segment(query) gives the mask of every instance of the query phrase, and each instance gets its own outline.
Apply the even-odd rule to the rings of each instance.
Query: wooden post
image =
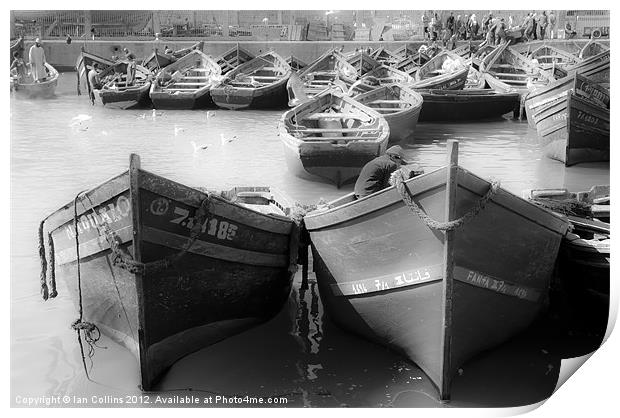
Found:
[[[161,33],[160,16],[159,11],[155,10],[152,13],[152,26],[153,34]]]
[[[452,375],[451,355],[452,323],[452,307],[454,252],[453,246],[454,236],[454,231],[446,231],[444,241],[444,272],[442,306],[443,319],[442,322],[443,327],[441,344],[443,357],[441,362],[440,385],[439,389],[441,400],[450,400],[450,386]],[[448,157],[446,187],[446,207],[445,218],[446,222],[454,220],[456,216],[456,197],[458,185],[458,142],[454,140],[447,140],[447,149]]]
[[[142,262],[141,241],[141,224],[139,182],[140,158],[137,154],[130,154],[129,179],[129,184],[131,208],[133,237],[133,260],[137,262]],[[150,390],[151,380],[150,372],[147,368],[148,360],[146,336],[144,332],[145,317],[144,306],[144,276],[140,273],[134,273],[136,288],[138,311],[138,340],[141,369],[141,384],[143,390]]]

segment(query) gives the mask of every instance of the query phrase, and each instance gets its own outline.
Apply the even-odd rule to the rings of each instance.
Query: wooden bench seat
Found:
[[[304,116],[300,119],[309,120],[316,120],[328,118],[341,119],[350,119],[359,120],[363,122],[368,122],[372,120],[371,116],[364,115],[352,114],[330,113],[315,113],[310,115]]]

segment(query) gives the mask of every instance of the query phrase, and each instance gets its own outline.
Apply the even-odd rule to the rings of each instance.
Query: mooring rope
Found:
[[[210,202],[211,198],[208,192],[207,197],[202,201],[194,216],[194,224],[190,232],[190,239],[180,252],[171,256],[165,257],[159,260],[145,263],[135,261],[132,256],[120,247],[121,241],[119,237],[105,225],[105,237],[112,251],[112,263],[117,266],[135,274],[140,274],[155,273],[164,270],[177,263],[191,248],[202,231],[202,225],[208,217],[210,213]]]
[[[424,212],[415,202],[410,194],[408,189],[405,184],[405,177],[400,169],[398,173],[394,177],[396,188],[401,196],[402,200],[409,209],[424,221],[429,228],[442,231],[450,231],[455,230],[461,227],[467,222],[475,217],[485,206],[492,197],[496,195],[500,187],[499,181],[492,181],[489,189],[483,197],[477,201],[473,208],[461,217],[452,221],[440,222],[433,219]]]
[[[94,345],[100,337],[100,332],[94,324],[83,320],[83,305],[82,296],[81,275],[81,271],[79,247],[79,236],[78,223],[77,204],[79,197],[86,191],[81,191],[74,197],[74,223],[75,233],[77,278],[79,311],[79,318],[74,321],[70,326],[76,331],[80,348],[83,366],[87,380],[91,380],[89,374],[89,373],[84,352],[84,346],[82,340],[82,332],[89,347],[89,351],[88,355],[91,360],[91,368],[92,366],[92,358],[94,355]]]
[[[38,233],[38,246],[40,262],[41,267],[40,276],[40,281],[41,293],[43,300],[48,300],[49,296],[49,293],[46,276],[47,272],[47,263],[45,251],[44,238],[44,226],[45,220],[40,222]]]
[[[48,251],[49,263],[49,278],[48,282],[49,290],[49,297],[54,298],[58,295],[56,287],[55,266],[55,254],[53,237],[51,231],[48,234],[48,247],[49,253]]]

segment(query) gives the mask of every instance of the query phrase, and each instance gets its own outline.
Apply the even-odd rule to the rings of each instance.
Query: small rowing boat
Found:
[[[535,128],[538,116],[540,116],[540,110],[553,102],[564,100],[568,91],[572,91],[581,97],[595,102],[605,108],[609,108],[610,102],[610,94],[609,90],[594,82],[578,74],[573,74],[572,76],[563,78],[552,82],[548,85],[529,92],[525,98],[525,107],[529,124],[533,128]]]
[[[554,70],[554,76],[557,78],[562,78],[576,73],[586,77],[606,87],[609,87],[610,81],[610,51],[606,50],[596,55],[590,57],[584,60],[579,63],[561,68],[557,66]]]
[[[355,100],[372,109],[384,117],[389,127],[389,143],[395,143],[403,141],[408,142],[413,142],[413,136],[423,102],[422,95],[403,84],[390,84],[381,86],[369,92],[358,95],[354,97]]]
[[[401,57],[385,48],[386,47],[379,47],[370,54],[371,57],[381,64],[387,65],[388,66],[392,66],[396,64],[401,61]]]
[[[570,53],[550,45],[543,45],[531,51],[528,57],[532,60],[536,60],[543,70],[552,71],[555,66],[565,66],[574,64],[580,62],[580,58]]]
[[[79,96],[81,94],[80,87],[82,77],[84,77],[87,83],[87,88],[89,92],[94,88],[88,84],[88,73],[97,66],[96,70],[99,74],[114,65],[114,61],[97,55],[87,51],[86,51],[82,45],[80,54],[78,57],[75,68],[76,68],[77,82],[77,91]]]
[[[47,76],[42,80],[38,82],[34,82],[32,75],[29,73],[20,78],[11,76],[11,84],[17,96],[27,98],[49,98],[53,97],[58,83],[59,73],[53,66],[48,63],[44,64],[46,70]]]
[[[151,85],[150,96],[155,108],[188,109],[195,109],[213,105],[210,93],[211,88],[219,83],[221,79],[221,70],[218,64],[209,56],[198,50],[194,50],[161,70]]]
[[[443,51],[432,58],[415,73],[415,81],[411,86],[416,89],[445,89],[456,90],[463,89],[467,80],[470,66],[459,56],[448,51]]]
[[[351,57],[347,58],[347,62],[351,64],[356,70],[358,77],[361,77],[376,68],[381,64],[364,51],[359,51],[354,54]]]
[[[167,53],[163,52],[156,48],[150,55],[143,60],[142,65],[155,73],[170,64],[194,50],[202,51],[204,41],[199,41],[189,47]]]
[[[357,200],[351,194],[329,204],[328,208],[308,213],[303,220],[311,238],[314,263],[321,299],[331,319],[344,329],[395,350],[418,365],[438,388],[440,399],[449,399],[451,380],[464,362],[483,351],[501,344],[528,327],[543,309],[561,241],[570,226],[566,220],[519,197],[459,166],[454,141],[448,141],[450,155],[447,166],[407,180],[395,173],[396,185]]]
[[[572,90],[568,91],[556,100],[538,108],[533,115],[539,137],[543,142],[545,155],[553,159],[558,160],[569,166],[582,162],[609,161],[610,155],[610,110],[594,102],[583,98]]]
[[[278,128],[280,140],[284,143],[285,157],[289,170],[298,177],[314,179],[320,178],[340,186],[355,179],[365,164],[369,161],[385,152],[389,136],[389,128],[385,118],[374,111],[335,89],[328,89],[285,113],[282,117]]]
[[[336,80],[341,80],[347,83],[352,84],[357,78],[357,71],[351,64],[347,62],[344,56],[335,49],[331,49],[319,57],[312,63],[296,74],[296,76],[290,78],[287,87],[289,98],[289,106],[293,107],[301,102],[313,97],[317,94],[332,86]]]
[[[594,41],[594,38],[593,38],[579,51],[578,56],[581,59],[586,59],[599,54],[606,51],[610,49],[608,45],[605,45],[599,42]]]
[[[45,236],[50,254],[50,280],[46,281],[46,259],[42,259],[42,291],[45,299],[56,296],[55,277],[64,280],[74,302],[80,309],[80,318],[72,325],[81,339],[92,337],[99,331],[131,351],[140,364],[141,390],[150,391],[169,367],[184,356],[267,321],[279,312],[289,295],[297,257],[298,228],[290,217],[291,204],[266,187],[243,187],[220,193],[211,193],[177,183],[142,169],[138,155],[132,155],[128,170],[85,192],[47,217],[40,225],[40,249],[45,258]]]
[[[286,85],[292,72],[291,68],[281,56],[274,52],[267,52],[239,66],[226,74],[224,79],[216,86],[211,89],[211,97],[215,104],[221,108],[237,110],[250,107],[255,108],[281,108],[286,107],[288,100]]]
[[[255,57],[254,55],[242,48],[237,44],[236,46],[230,49],[220,56],[215,59],[216,63],[220,66],[222,74],[225,74],[242,64],[249,61]]]
[[[491,89],[465,89],[463,90],[417,90],[423,97],[423,103],[419,119],[420,122],[435,121],[464,121],[497,118],[518,108],[520,102],[518,92],[498,92]]]
[[[289,64],[289,65],[293,71],[297,72],[301,70],[307,66],[307,63],[296,57],[291,55],[292,56],[287,57],[286,60],[287,64]]]
[[[103,84],[100,89],[93,89],[95,100],[99,102],[106,107],[118,109],[127,109],[146,106],[150,104],[149,95],[149,91],[151,86],[152,74],[149,70],[140,65],[135,65],[135,71],[128,70],[128,62],[121,65],[119,61],[115,65],[101,72],[99,76]],[[125,70],[120,72],[113,69],[117,65]]]
[[[485,57],[480,64],[480,71],[485,74],[486,81],[491,88],[500,91],[506,91],[515,90],[524,96],[531,89],[546,85],[550,82],[552,78],[551,74],[543,70],[536,64],[514,50],[507,43],[499,46],[496,50]]]

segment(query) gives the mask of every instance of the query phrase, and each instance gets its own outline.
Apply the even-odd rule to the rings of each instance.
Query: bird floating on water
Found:
[[[185,128],[179,126],[175,124],[174,127],[174,136],[178,136],[181,133],[185,131]]]
[[[153,109],[152,112],[152,118],[154,118],[158,116],[161,116],[165,113],[163,112],[157,112],[156,109]]]
[[[194,141],[190,141],[191,145],[193,146],[194,152],[195,153],[200,150],[207,150],[210,145],[211,144],[207,144],[197,145]]]
[[[214,111],[207,111],[206,113],[206,117],[209,118],[214,117],[216,116],[216,112]]]
[[[229,143],[237,139],[237,136],[235,135],[231,137],[227,137],[222,133],[220,133],[220,135],[221,143],[224,144]]]

